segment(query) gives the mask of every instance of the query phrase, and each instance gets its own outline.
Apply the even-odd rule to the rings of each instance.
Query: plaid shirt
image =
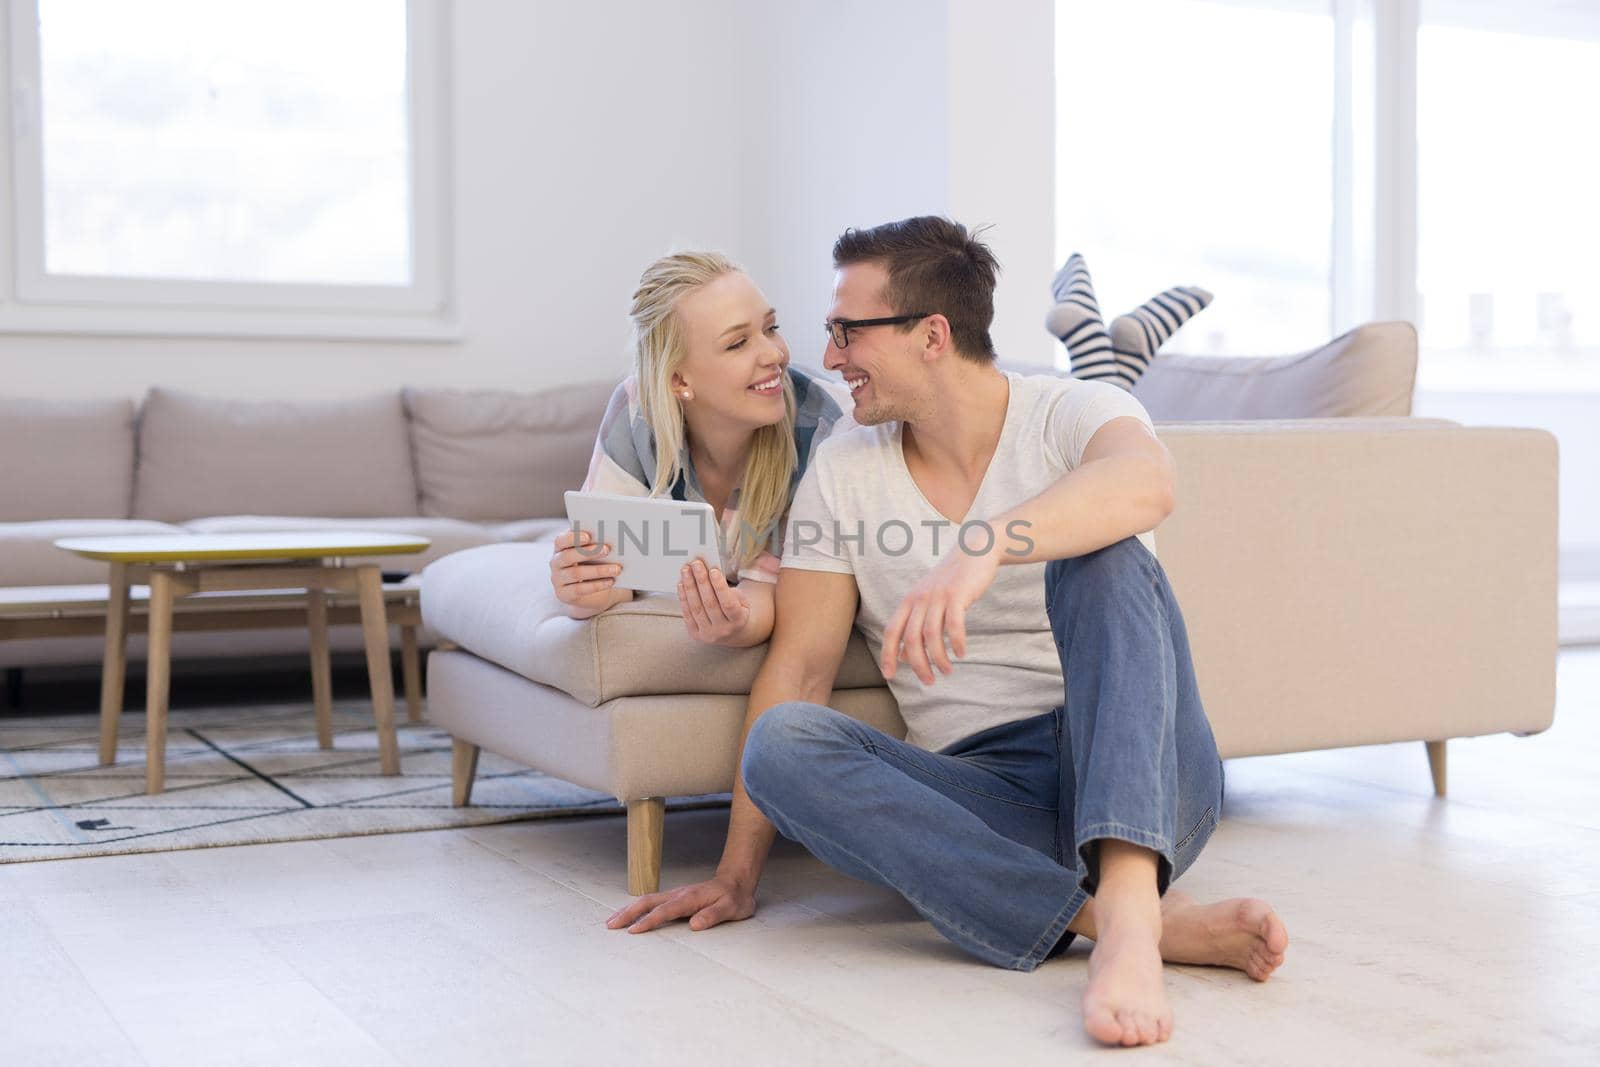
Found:
[[[640,410],[636,378],[630,375],[615,389],[602,420],[583,490],[648,497],[656,469],[655,439]],[[794,432],[797,460],[788,491],[790,499],[817,448],[841,422],[849,423],[850,396],[843,384],[829,382],[791,364],[787,369],[796,402]],[[772,550],[782,544],[783,521],[766,548],[748,567],[733,567],[743,555],[739,517],[740,488],[734,488],[723,510],[720,524],[724,574],[772,583],[777,581],[781,558]],[[686,446],[678,457],[683,472],[671,489],[672,499],[696,502],[706,502]]]

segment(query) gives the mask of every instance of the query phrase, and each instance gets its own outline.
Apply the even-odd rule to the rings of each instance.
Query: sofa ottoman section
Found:
[[[611,794],[626,805],[628,820],[628,880],[630,892],[641,894],[658,890],[666,797],[725,792],[735,779],[748,695],[684,693],[617,697],[592,706],[463,650],[434,650],[428,660],[429,721],[453,735],[453,803],[468,804],[480,747],[577,785]],[[894,701],[886,688],[834,690],[829,705],[897,737],[905,732]]]
[[[658,882],[665,797],[728,791],[735,779],[748,695],[767,648],[729,649],[701,644],[687,635],[675,597],[644,595],[590,620],[569,619],[549,586],[550,544],[513,543],[481,547],[452,555],[429,566],[423,574],[422,617],[443,643],[428,659],[429,719],[454,736],[453,802],[468,804],[479,747],[621,800],[629,812],[629,883],[635,892],[653,892]],[[853,633],[832,697],[834,706],[896,736],[904,736],[904,724],[862,637]]]

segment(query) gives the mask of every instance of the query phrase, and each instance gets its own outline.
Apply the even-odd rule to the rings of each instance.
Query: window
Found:
[[[194,324],[231,323],[243,332],[348,331],[389,335],[438,326],[447,310],[442,248],[439,36],[441,13],[434,0],[229,0],[39,0],[13,3],[10,29],[13,171],[9,212],[13,242],[11,300],[0,304],[0,328],[51,321],[51,311],[71,306],[75,323],[141,323],[154,332],[188,332]]]
[[[1118,313],[1167,284],[1198,284],[1217,293],[1216,303],[1168,345],[1179,352],[1280,353],[1308,347],[1369,318],[1409,318],[1420,325],[1423,381],[1481,388],[1553,389],[1600,382],[1600,258],[1590,253],[1600,229],[1600,200],[1589,191],[1600,171],[1600,144],[1584,106],[1600,97],[1600,5],[1544,0],[1512,5],[1483,0],[1098,0],[1057,4],[1057,251],[1084,251],[1108,315]]]
[[[1593,246],[1600,233],[1600,202],[1593,192],[1600,169],[1600,140],[1593,132],[1592,102],[1600,99],[1600,10],[1580,5],[1533,3],[1495,8],[1459,0],[1423,0],[1417,50],[1419,327],[1430,358],[1473,358],[1526,372],[1529,361],[1600,362],[1600,263]]]
[[[1168,285],[1193,284],[1213,291],[1217,301],[1170,341],[1168,351],[1269,355],[1325,342],[1331,314],[1334,82],[1334,22],[1327,0],[1246,4],[1197,0],[1117,0],[1057,5],[1057,262],[1074,250],[1084,253],[1106,318],[1130,309]]]

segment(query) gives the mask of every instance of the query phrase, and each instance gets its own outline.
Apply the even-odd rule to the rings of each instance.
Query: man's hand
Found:
[[[893,678],[900,660],[907,662],[924,686],[935,682],[934,665],[947,676],[954,671],[946,649],[946,635],[957,658],[966,655],[965,611],[991,586],[1000,563],[995,551],[974,555],[956,546],[903,599],[885,627],[880,666],[885,679]]]
[[[755,913],[754,889],[719,875],[707,881],[640,897],[612,915],[605,924],[611,929],[625,928],[631,933],[643,933],[675,920],[690,917],[690,930],[701,931],[723,922],[747,919]]]
[[[689,634],[697,640],[709,644],[721,644],[742,633],[751,616],[751,609],[745,594],[728,585],[720,569],[707,567],[703,560],[697,560],[681,569],[677,593],[682,609],[682,616]]]

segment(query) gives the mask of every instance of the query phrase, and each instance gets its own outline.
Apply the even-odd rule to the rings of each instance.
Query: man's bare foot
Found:
[[[1089,960],[1089,980],[1082,1004],[1084,1023],[1089,1035],[1108,1045],[1136,1046],[1166,1041],[1172,1033],[1173,1016],[1165,994],[1160,950],[1161,922],[1158,912],[1153,922],[1142,916],[1134,915],[1104,924]]]
[[[1160,943],[1160,956],[1168,962],[1231,967],[1242,971],[1257,981],[1264,981],[1283,963],[1288,944],[1288,936],[1283,922],[1266,902],[1257,899],[1237,898],[1209,904],[1199,904],[1186,894],[1170,889],[1162,901],[1163,928]]]

